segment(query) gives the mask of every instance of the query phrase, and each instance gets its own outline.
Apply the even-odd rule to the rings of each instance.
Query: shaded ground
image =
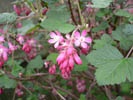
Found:
[[[3,12],[7,12],[12,11],[12,7],[11,2],[16,1],[14,0],[0,0],[0,13]]]

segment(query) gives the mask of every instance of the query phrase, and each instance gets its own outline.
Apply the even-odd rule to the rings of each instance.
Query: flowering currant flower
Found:
[[[0,89],[0,94],[4,93],[3,92],[3,89],[1,87]]]
[[[84,80],[79,80],[79,79],[75,82],[77,83],[76,87],[79,93],[80,92],[81,93],[85,91],[86,87],[85,82]]]
[[[0,69],[3,65],[5,61],[6,62],[8,58],[8,48],[7,48],[2,45],[0,45]]]
[[[55,32],[51,32],[50,35],[51,39],[48,40],[48,41],[50,44],[54,44],[54,46],[56,49],[63,40],[64,40],[60,33],[61,32],[56,31]]]
[[[21,12],[21,8],[16,5],[13,5],[13,8],[17,15],[20,16]]]
[[[0,36],[0,43],[3,42],[5,42],[4,36]]]
[[[24,36],[20,35],[21,34],[18,34],[16,40],[22,45],[23,44],[25,40],[24,41]]]
[[[9,53],[11,53],[17,49],[18,47],[14,45],[10,42],[8,42],[9,49]]]
[[[67,45],[64,49],[64,50],[60,52],[59,56],[57,58],[57,62],[61,71],[62,77],[65,79],[69,79],[70,77],[71,71],[73,70],[74,66],[75,63],[79,65],[83,63],[82,62],[80,58],[77,53],[77,50],[72,46]]]
[[[74,35],[75,37],[75,43],[74,41],[75,46],[80,47],[81,46],[83,48],[87,48],[88,46],[88,44],[92,43],[92,39],[90,37],[86,37],[87,33],[86,29],[85,31],[84,29],[81,34],[80,36],[80,34],[77,30],[77,33],[76,31]]]
[[[52,65],[49,69],[49,73],[51,74],[55,74],[56,72],[56,65]]]

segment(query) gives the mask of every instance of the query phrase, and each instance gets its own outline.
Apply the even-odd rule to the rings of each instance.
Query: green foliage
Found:
[[[130,94],[131,87],[131,83],[127,82],[124,83],[123,82],[120,86],[121,88],[121,92],[126,94]]]
[[[0,16],[0,24],[8,23],[12,23],[16,20],[17,16],[13,13],[1,13]]]
[[[99,9],[97,13],[96,14],[97,17],[102,17],[108,14],[110,14],[111,10],[110,9],[106,9],[102,8],[104,9]]]
[[[94,40],[94,43],[93,48],[96,49],[102,48],[107,45],[111,45],[115,44],[115,43],[111,37],[109,35],[105,34],[101,37],[101,39]]]
[[[18,33],[20,33],[24,35],[29,32],[30,32],[35,28],[38,26],[35,26],[31,20],[25,20],[24,22],[23,20],[22,26],[23,27],[18,29]]]
[[[36,95],[29,95],[27,99],[25,100],[37,100],[38,99]]]
[[[88,54],[87,58],[90,63],[96,67],[97,67],[96,74],[95,72],[96,79],[99,85],[108,85],[119,84],[126,81],[127,78],[129,81],[133,81],[133,72],[130,70],[133,70],[133,58],[123,58],[122,54],[118,51],[115,47],[107,45],[107,46],[104,47],[100,49],[96,50],[95,50],[89,54]]]
[[[102,22],[99,26],[93,28],[92,31],[94,32],[98,32],[104,30],[109,27],[109,24],[105,21],[106,22]]]
[[[128,12],[122,9],[119,9],[116,13],[115,11],[115,15],[125,17],[131,17],[133,15]]]
[[[39,69],[43,67],[43,65],[44,61],[42,60],[41,56],[37,56],[37,57],[30,61],[27,66],[28,69],[36,69],[34,68]]]
[[[15,88],[16,86],[16,81],[9,78],[7,77],[9,76],[3,75],[1,76],[0,77],[0,87],[9,88]]]
[[[18,75],[19,77],[19,73],[23,73],[24,72],[24,68],[21,66],[20,66],[18,62],[15,62],[13,68],[12,69],[12,73],[11,71],[12,75],[13,75],[17,77]]]
[[[120,43],[120,47],[125,50],[129,50],[133,44],[133,25],[131,24],[125,24],[127,25],[122,25],[118,27],[117,28],[116,30],[112,32],[112,35],[114,39],[119,41]]]
[[[51,61],[56,64],[56,58],[58,57],[58,53],[50,53],[47,58],[47,60]]]
[[[87,71],[88,69],[88,62],[85,56],[83,54],[80,58],[82,59],[82,65],[76,65],[75,63],[74,71]]]
[[[119,96],[114,100],[126,100],[120,96]]]
[[[81,93],[79,100],[86,100],[86,96],[82,94]]]
[[[41,24],[42,27],[50,31],[58,30],[59,31],[63,33],[68,33],[72,31],[75,27],[71,24],[66,23],[70,17],[70,13],[68,12],[64,6],[61,8],[54,8],[50,10],[47,14],[47,19],[44,20]]]
[[[109,6],[112,1],[113,0],[92,0],[93,5],[92,6],[92,7],[97,8],[105,8]]]

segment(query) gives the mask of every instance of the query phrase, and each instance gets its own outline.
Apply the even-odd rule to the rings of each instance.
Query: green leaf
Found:
[[[86,100],[86,96],[82,94],[81,93],[79,100]]]
[[[98,26],[92,29],[93,32],[98,32],[104,30],[109,27],[109,25],[106,21],[104,22],[103,22]]]
[[[106,46],[102,48],[97,50],[93,50],[90,54],[87,55],[87,60],[96,67],[103,67],[104,65],[105,64],[113,60],[119,59],[123,58],[123,55],[114,47],[110,45],[106,45]]]
[[[25,100],[37,100],[38,99],[36,95],[32,94],[34,95],[29,95],[27,99]]]
[[[16,81],[8,78],[5,74],[4,76],[0,76],[0,87],[11,88],[15,88],[16,86]]]
[[[58,57],[58,53],[50,53],[47,58],[47,60],[49,60],[53,62],[55,65],[56,63],[56,58]]]
[[[131,17],[132,16],[129,12],[122,9],[119,9],[115,14],[115,15],[125,17]]]
[[[65,23],[55,19],[47,19],[41,23],[41,26],[46,29],[50,31],[58,30],[59,31],[62,33],[68,33],[72,31],[75,27],[71,24]]]
[[[94,49],[98,49],[103,47],[107,45],[110,45],[115,44],[115,43],[111,37],[109,35],[105,34],[101,37],[101,39],[94,40],[94,44],[93,47]]]
[[[81,57],[82,61],[82,65],[76,65],[75,63],[74,71],[84,71],[88,70],[88,62],[85,56],[83,54]]]
[[[125,100],[123,97],[119,96],[114,100]]]
[[[18,77],[20,72],[23,73],[24,71],[23,67],[21,66],[16,62],[13,67],[12,69],[12,73],[11,71],[12,75],[13,75],[17,77],[17,75]]]
[[[0,16],[0,24],[9,23],[11,23],[15,21],[17,17],[14,13],[1,13]]]
[[[93,5],[91,5],[92,7],[97,8],[105,8],[109,6],[112,1],[113,0],[92,0]]]
[[[22,23],[22,28],[20,28],[18,29],[18,33],[22,33],[20,34],[24,35],[29,32],[32,32],[30,31],[37,27],[38,26],[35,26],[31,20],[27,20]]]
[[[27,67],[29,68],[27,69],[32,69],[36,68],[39,69],[43,67],[43,63],[44,63],[41,57],[42,56],[37,56],[36,58],[30,61]]]
[[[119,41],[120,43],[120,47],[125,50],[129,50],[133,44],[133,28],[132,30],[133,26],[132,24],[125,24],[127,25],[122,25],[118,27],[117,28],[116,30],[112,32],[112,36],[114,39]]]
[[[122,54],[114,47],[112,46],[104,46],[106,47],[96,50],[95,50],[89,54],[88,54],[87,58],[90,63],[96,67],[97,67],[95,75],[96,77],[96,79],[99,85],[108,85],[119,84],[126,81],[127,78],[129,81],[133,81],[133,71],[132,73],[133,67],[133,58],[127,58],[129,59],[123,58]]]
[[[121,91],[122,93],[126,94],[130,94],[131,87],[132,83],[126,82],[127,83],[123,83],[120,85]]]
[[[110,14],[111,10],[109,9],[99,9],[96,14],[97,17],[102,17],[108,14]]]
[[[127,35],[133,35],[133,24],[126,24],[124,30],[123,28],[123,32]]]
[[[67,21],[69,20],[70,16],[70,14],[67,10],[65,6],[63,6],[59,7],[51,8],[51,9],[47,14],[47,19],[44,20],[40,25],[44,28],[50,31],[58,30],[59,31],[62,33],[68,33],[72,31],[75,27],[71,24],[68,24]]]

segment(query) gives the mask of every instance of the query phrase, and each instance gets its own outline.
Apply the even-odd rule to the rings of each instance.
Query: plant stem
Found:
[[[132,46],[125,58],[128,58],[132,52],[133,50],[133,46]]]
[[[77,25],[77,23],[74,16],[72,8],[71,2],[72,1],[68,0],[69,10],[70,8],[71,17],[75,25]]]
[[[77,0],[77,4],[79,15],[82,26],[85,25],[84,17],[82,16],[81,9],[79,4],[79,0]]]

